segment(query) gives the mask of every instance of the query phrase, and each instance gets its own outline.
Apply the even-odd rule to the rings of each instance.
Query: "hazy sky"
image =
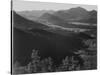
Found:
[[[17,0],[13,0],[13,8],[15,11],[19,11],[30,10],[57,10],[64,9],[68,9],[76,7],[82,7],[88,10],[95,10],[93,9],[97,10],[97,6],[93,5],[86,5],[72,4],[60,3],[56,3],[42,2],[31,1]]]

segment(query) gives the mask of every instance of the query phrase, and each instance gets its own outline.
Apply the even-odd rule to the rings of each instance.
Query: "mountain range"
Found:
[[[17,13],[24,17],[33,21],[35,21],[33,20],[37,21],[41,22],[46,21],[51,24],[63,24],[64,22],[64,24],[68,22],[79,22],[92,23],[96,24],[97,22],[97,11],[96,10],[88,11],[85,9],[81,7],[75,7],[77,8],[73,8],[66,10],[60,10],[56,11],[50,10],[46,11],[48,10],[41,10],[27,11],[28,12],[24,11],[18,12]]]

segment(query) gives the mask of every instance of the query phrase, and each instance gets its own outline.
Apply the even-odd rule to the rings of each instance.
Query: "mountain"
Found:
[[[43,23],[52,24],[59,25],[63,25],[67,24],[67,22],[57,16],[53,15],[54,14],[44,13],[43,15],[38,18],[38,21]]]
[[[92,23],[97,24],[97,11],[96,10],[93,10],[88,12],[89,14],[89,18],[87,19],[80,20],[80,22]]]
[[[18,14],[26,18],[31,20],[35,20],[43,14],[46,12],[42,10],[41,11],[37,10],[38,11],[34,10],[31,10],[33,11],[25,11],[17,12]]]
[[[32,28],[30,29],[35,28],[49,28],[47,26],[40,23],[38,23],[34,21],[29,20],[19,15],[15,12],[13,12],[13,23],[14,27],[24,29],[28,29]]]
[[[93,10],[89,12],[90,16],[89,21],[93,23],[97,23],[97,11],[95,10]]]
[[[41,21],[43,22],[41,23],[45,22],[46,24],[46,22],[51,24],[55,24],[62,25],[60,24],[66,25],[66,22],[79,22],[94,23],[98,23],[96,22],[97,18],[97,12],[95,10],[91,11],[87,11],[87,10],[81,7],[75,7],[77,8],[73,8],[66,10],[60,10],[56,11],[52,10],[40,10],[26,11],[17,12],[17,13],[25,18],[33,21],[38,21],[36,22]]]
[[[55,11],[49,10],[33,10],[31,11],[23,11],[17,12],[17,13],[25,18],[26,18],[33,21],[36,20],[45,13],[50,13],[51,14]]]
[[[83,8],[79,7],[75,7],[77,8],[72,8],[68,10],[63,10],[55,12],[54,15],[55,15],[67,21],[76,21],[81,19],[85,19],[83,18],[87,19],[89,16],[88,15],[88,11]]]

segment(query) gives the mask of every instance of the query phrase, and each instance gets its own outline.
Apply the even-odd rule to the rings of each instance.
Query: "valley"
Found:
[[[24,11],[20,12],[12,11],[13,13],[13,36],[12,34],[13,38],[13,64],[16,65],[16,62],[19,62],[21,67],[16,68],[18,69],[21,68],[26,69],[32,61],[32,58],[36,59],[37,58],[41,58],[38,60],[42,62],[44,59],[51,58],[53,62],[54,69],[58,68],[66,58],[67,57],[70,62],[70,58],[76,57],[75,58],[75,60],[78,61],[78,66],[80,66],[80,70],[84,70],[88,69],[86,65],[92,65],[88,67],[91,69],[96,69],[96,64],[97,66],[96,60],[97,52],[97,29],[96,16],[90,16],[92,15],[90,14],[95,14],[96,15],[96,11],[91,11],[91,12],[79,7],[75,8],[73,8],[68,10],[54,11]],[[35,53],[35,51],[38,51],[38,57]],[[31,56],[32,54],[33,51],[35,55]],[[94,60],[96,61],[92,61],[93,60]],[[34,59],[33,61],[35,61]]]

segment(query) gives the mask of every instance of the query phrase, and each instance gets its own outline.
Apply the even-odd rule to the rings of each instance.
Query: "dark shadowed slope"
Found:
[[[83,48],[82,42],[81,41],[78,37],[74,36],[65,36],[67,37],[57,34],[53,34],[55,33],[48,32],[44,30],[39,30],[37,29],[32,31],[33,33],[34,34],[30,33],[27,33],[19,29],[15,28],[14,29],[14,36],[13,34],[14,39],[13,44],[14,42],[14,61],[17,61],[22,62],[20,63],[24,65],[29,62],[30,58],[30,56],[33,48],[34,49],[39,50],[40,54],[40,55],[42,58],[49,57],[49,56],[53,58],[54,59],[56,60],[54,61],[59,63],[61,59],[65,57],[66,56],[70,56],[74,54],[74,52],[82,48]]]

